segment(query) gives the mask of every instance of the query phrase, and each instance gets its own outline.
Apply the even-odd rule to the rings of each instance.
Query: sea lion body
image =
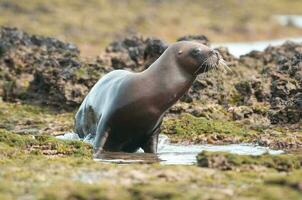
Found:
[[[90,134],[94,136],[94,146],[95,152],[102,151],[113,151],[134,152],[141,148],[146,152],[151,153],[155,153],[157,149],[158,136],[163,116],[166,110],[170,108],[190,87],[198,74],[206,71],[204,64],[210,56],[217,57],[214,63],[218,63],[219,57],[216,52],[201,44],[192,42],[178,42],[167,49],[149,68],[142,72],[136,73],[123,70],[115,70],[102,77],[93,87],[82,103],[75,117],[75,132],[84,137]]]

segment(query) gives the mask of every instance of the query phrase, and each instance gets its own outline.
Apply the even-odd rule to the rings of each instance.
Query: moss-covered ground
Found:
[[[210,119],[203,117],[195,117],[189,114],[182,114],[177,117],[165,117],[162,127],[162,133],[168,135],[172,142],[183,142],[217,144],[235,143],[244,142],[256,143],[275,148],[285,148],[290,150],[302,148],[302,128],[296,127],[292,130],[288,128],[280,126],[273,126],[260,129],[248,126],[242,122],[232,121],[226,116],[222,118]],[[42,107],[22,104],[0,102],[0,129],[6,130],[14,133],[36,135],[57,135],[72,131],[74,120],[74,112],[59,112],[46,107]]]
[[[167,118],[163,124],[162,132],[170,137],[173,142],[189,141],[193,143],[213,143],[217,144],[234,143],[244,142],[255,143],[275,148],[292,149],[296,148],[298,149],[302,148],[302,129],[297,127],[292,130],[288,128],[280,126],[273,126],[260,129],[261,128],[254,128],[247,125],[243,122],[238,122],[230,120],[226,117],[223,119],[209,119],[202,117],[197,117],[187,114],[183,114],[176,118]]]
[[[65,141],[57,140],[46,131],[51,122],[54,129],[61,127],[60,131],[68,131],[72,129],[72,113],[58,113],[47,108],[41,108],[33,106],[8,103],[0,103],[1,109],[0,126],[0,199],[94,199],[186,199],[302,199],[302,185],[301,154],[292,154],[275,156],[265,155],[257,157],[232,155],[234,154],[204,152],[198,156],[199,166],[165,166],[157,164],[141,164],[121,165],[96,162],[92,160],[91,146],[79,141]],[[199,123],[189,121],[197,119],[182,115],[187,120],[180,118],[182,122],[187,124],[186,133],[192,136],[202,133],[206,135],[215,132],[227,135],[246,135],[242,138],[248,137],[249,133],[258,135],[254,130],[247,130],[239,125],[231,122],[225,123],[200,119]],[[185,139],[183,132],[185,130],[181,125],[177,125],[174,135],[170,134],[173,139],[179,135],[179,140]],[[37,128],[38,132],[18,131],[21,123],[23,130]],[[168,120],[165,124],[165,131],[170,130],[166,128],[177,123]],[[31,123],[24,123],[30,119]]]
[[[53,134],[51,135],[61,134],[69,130],[72,130],[73,122],[73,112],[58,112],[54,110],[47,108],[43,108],[38,106],[34,106],[14,103],[4,103],[0,102],[0,128],[17,133],[22,134],[35,134],[33,135],[42,134]]]
[[[62,154],[58,156],[43,154],[43,148],[36,151],[28,151],[28,147],[40,141],[11,133],[1,131],[1,135],[12,134],[8,137],[1,137],[0,142],[1,157],[0,168],[0,199],[7,199],[101,199],[235,199],[298,199],[302,197],[301,183],[302,177],[302,170],[296,166],[284,172],[279,172],[278,169],[271,168],[266,165],[253,165],[249,168],[244,165],[240,166],[244,162],[251,164],[250,158],[231,155],[229,160],[236,160],[236,167],[226,171],[195,166],[162,166],[158,164],[146,165],[122,165],[97,163],[88,156],[90,151],[83,143],[62,142],[53,140],[48,143],[58,142],[73,153]],[[73,150],[76,145],[81,146],[81,153]],[[288,159],[297,162],[297,157],[288,156]],[[202,156],[211,158],[211,154],[207,153]],[[58,146],[52,148],[58,150]],[[265,158],[270,160],[272,156]]]
[[[246,166],[251,167],[257,167],[261,166],[262,167],[271,168],[275,169],[279,171],[289,171],[297,169],[301,169],[302,165],[302,154],[286,154],[272,155],[266,154],[260,155],[254,156],[256,155],[237,155],[229,153],[221,152],[210,152],[202,151],[197,157],[198,165],[204,167],[216,168],[228,170],[226,169],[233,169],[233,168]]]

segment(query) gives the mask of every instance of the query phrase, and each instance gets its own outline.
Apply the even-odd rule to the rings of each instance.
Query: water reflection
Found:
[[[190,165],[196,163],[196,158],[197,154],[204,150],[209,151],[220,151],[233,153],[243,155],[260,155],[265,153],[274,154],[280,154],[284,152],[281,150],[273,150],[266,147],[262,147],[257,145],[251,144],[240,144],[218,145],[200,145],[178,144],[174,144],[170,143],[167,136],[161,135],[159,140],[159,144],[158,151],[157,155],[151,154],[146,154],[141,151],[134,153],[106,152],[94,159],[97,161],[103,162],[120,163],[118,164],[138,163],[156,163],[158,162],[162,164],[175,164]]]

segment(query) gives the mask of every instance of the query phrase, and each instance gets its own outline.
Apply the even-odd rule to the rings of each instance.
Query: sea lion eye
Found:
[[[195,57],[199,56],[201,52],[201,49],[200,48],[196,48],[192,50],[191,53],[192,56]]]

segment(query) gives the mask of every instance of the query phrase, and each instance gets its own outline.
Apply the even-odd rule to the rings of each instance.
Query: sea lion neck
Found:
[[[188,91],[193,82],[196,78],[196,75],[187,73],[179,63],[178,64],[176,60],[170,53],[169,55],[165,54],[158,59],[146,70],[141,73],[142,79],[146,79],[146,83],[149,83],[147,87],[148,90],[152,90],[154,95],[154,100],[151,102],[154,102],[155,106],[159,108],[163,112],[169,108],[182,96]]]
[[[186,66],[181,66],[181,63],[178,62],[176,57],[175,55],[175,51],[171,50],[166,50],[149,68],[142,72],[140,73],[144,76],[150,76],[156,79],[165,80],[173,82],[174,81],[178,82],[180,77],[181,78],[185,78],[187,80],[193,80],[193,82],[196,78],[196,75],[193,73],[189,73],[185,70]]]

